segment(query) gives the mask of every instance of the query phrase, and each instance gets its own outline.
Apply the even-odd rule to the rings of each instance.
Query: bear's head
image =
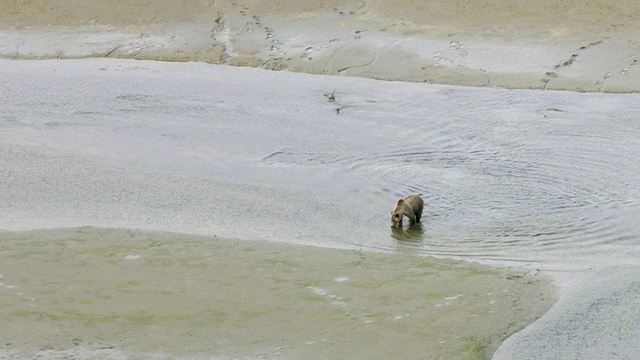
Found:
[[[403,216],[402,206],[404,203],[403,199],[399,199],[394,209],[391,213],[391,225],[394,226],[400,225],[402,224]]]
[[[403,217],[403,216],[402,212],[394,211],[392,211],[391,214],[391,224],[392,226],[396,226],[402,223]]]

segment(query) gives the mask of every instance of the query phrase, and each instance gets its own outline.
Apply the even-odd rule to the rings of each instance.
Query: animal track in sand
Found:
[[[432,65],[434,66],[439,66],[444,63],[453,68],[463,67],[464,65],[463,59],[469,54],[465,45],[456,40],[454,40],[449,43],[448,49],[453,51],[453,56],[448,56],[444,54],[448,50],[437,51],[431,58],[437,62]]]
[[[548,89],[549,82],[559,77],[559,72],[564,68],[572,65],[578,58],[580,53],[594,46],[602,44],[604,40],[598,40],[585,45],[581,46],[575,51],[565,60],[558,63],[554,65],[552,70],[545,73],[543,77],[539,80],[544,84],[543,87],[544,90]]]

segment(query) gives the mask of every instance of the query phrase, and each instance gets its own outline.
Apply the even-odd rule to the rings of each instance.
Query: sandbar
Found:
[[[244,241],[204,236],[110,228],[83,227],[0,233],[0,338],[0,359],[50,358],[114,358],[121,359],[190,357],[234,359],[329,358],[369,359],[373,358],[488,359],[505,338],[540,317],[554,302],[555,290],[545,276],[525,270],[492,268],[484,265],[400,253],[392,254],[265,242]]]

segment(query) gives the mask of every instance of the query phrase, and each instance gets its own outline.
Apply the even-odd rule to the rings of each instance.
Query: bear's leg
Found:
[[[416,215],[412,212],[408,211],[410,212],[405,212],[405,215],[410,219],[410,223],[413,224],[417,223],[416,222]]]

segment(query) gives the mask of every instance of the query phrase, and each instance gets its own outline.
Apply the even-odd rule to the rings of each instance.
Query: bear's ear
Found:
[[[396,205],[400,205],[404,204],[404,199],[400,199],[398,200]]]

